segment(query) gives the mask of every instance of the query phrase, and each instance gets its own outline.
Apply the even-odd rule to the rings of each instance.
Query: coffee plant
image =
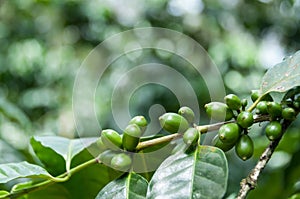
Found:
[[[223,102],[211,102],[205,105],[206,112],[213,122],[212,124],[200,125],[194,123],[195,114],[190,107],[181,107],[177,113],[168,112],[157,118],[162,128],[165,133],[144,138],[143,134],[147,126],[147,121],[144,116],[137,116],[131,119],[122,134],[112,129],[104,129],[96,138],[66,139],[68,138],[49,136],[45,137],[35,136],[31,138],[30,143],[35,154],[34,158],[41,164],[37,165],[26,162],[4,164],[0,165],[0,183],[6,183],[13,185],[10,191],[0,190],[0,198],[92,198],[101,199],[112,198],[117,199],[152,198],[221,198],[226,194],[228,177],[228,166],[226,157],[224,153],[234,148],[236,155],[244,162],[253,156],[254,144],[249,131],[254,123],[268,122],[264,132],[270,143],[260,157],[256,165],[246,178],[241,180],[241,187],[239,193],[236,193],[236,198],[245,198],[249,191],[256,188],[260,174],[268,162],[286,130],[296,118],[300,110],[300,51],[299,51],[268,70],[262,80],[261,87],[257,90],[250,92],[252,102],[246,99],[240,99],[237,95],[231,94],[225,96]],[[202,135],[218,131],[212,142],[212,146],[202,145],[201,140]],[[289,198],[297,198],[300,196],[296,193]],[[159,155],[147,156],[158,151]],[[72,193],[65,190],[71,189]],[[149,167],[155,167],[152,171]]]

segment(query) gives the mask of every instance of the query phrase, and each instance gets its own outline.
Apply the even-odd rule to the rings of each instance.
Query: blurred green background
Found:
[[[86,1],[74,0],[70,1],[50,0],[0,0],[0,7],[0,163],[15,162],[26,160],[32,162],[28,148],[30,135],[58,135],[71,138],[77,137],[72,108],[72,91],[76,73],[84,59],[100,42],[117,33],[137,27],[161,27],[182,32],[199,42],[213,59],[222,74],[227,93],[234,93],[242,97],[249,97],[250,89],[258,89],[262,76],[266,70],[300,48],[300,0],[243,0],[159,0],[141,1],[137,0],[121,1]],[[250,194],[248,198],[285,198],[292,193],[300,190],[300,164],[299,160],[300,150],[300,123],[298,119],[287,133],[261,177],[257,189]],[[239,190],[239,181],[247,175],[268,142],[258,124],[251,129],[256,148],[255,157],[246,162],[240,161],[232,151],[227,153],[230,169],[228,195]],[[158,86],[149,86],[143,91],[138,92],[130,105],[131,114],[144,114],[147,118],[149,109],[153,104],[161,104],[168,111],[177,111],[179,106],[172,93]],[[143,55],[143,59],[154,59],[159,63],[172,65],[183,73],[193,86],[195,91],[205,89],[201,78],[183,69],[182,63],[167,56],[160,56],[152,53]],[[100,108],[97,115],[101,118],[101,127],[115,128],[109,108]],[[202,125],[209,121],[203,111],[203,105],[211,100],[206,92],[198,95]],[[97,107],[105,107],[110,103],[97,94]],[[113,81],[107,81],[106,89],[110,89]],[[125,59],[120,61],[119,65],[128,63]],[[107,80],[114,70],[107,72]]]

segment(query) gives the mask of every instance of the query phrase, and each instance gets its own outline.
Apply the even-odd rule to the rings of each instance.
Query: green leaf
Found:
[[[284,92],[296,86],[300,86],[300,51],[297,51],[295,54],[284,59],[284,61],[274,66],[267,71],[262,80],[261,88],[260,88],[263,94],[265,94],[271,92]]]
[[[42,189],[35,190],[34,192],[31,192],[23,196],[24,198],[29,199],[55,199],[73,199],[70,192],[69,191],[65,189],[65,187],[60,184],[56,183],[42,188]]]
[[[300,199],[300,194],[298,193],[295,194],[288,198],[289,199]]]
[[[142,150],[138,153],[134,153],[132,156],[133,164],[132,162],[133,171],[137,173],[145,173],[143,174],[146,179],[150,179],[147,175],[148,171],[150,176],[151,175],[153,174],[151,172],[155,171],[159,166],[166,158],[170,156],[171,153],[175,146],[175,143],[164,143],[160,144],[148,147]]]
[[[129,173],[128,175],[122,177],[111,182],[102,189],[98,194],[96,198],[97,199],[141,199],[146,198],[147,188],[148,184],[146,180],[141,176],[137,174],[133,173]]]
[[[52,149],[48,147],[46,147],[40,142],[36,141],[34,137],[30,139],[30,142],[32,147],[35,154],[44,166],[44,167],[51,175],[56,176],[65,172],[66,170],[66,164],[64,158]]]
[[[94,164],[76,173],[66,182],[62,183],[65,188],[70,192],[72,199],[95,198],[99,191],[107,184],[113,180],[121,176],[123,173],[115,170],[102,164]],[[72,163],[71,168],[75,167],[75,166],[94,158],[91,152],[93,147],[96,148],[96,144],[94,144],[90,147],[85,149],[80,153],[74,157]]]
[[[34,141],[39,142],[44,146],[50,148],[63,157],[66,161],[71,159],[85,148],[97,140],[99,138],[94,137],[90,138],[68,139],[63,137],[55,136],[34,136],[33,139]]]
[[[4,190],[0,190],[0,197],[4,197],[10,194],[8,193],[10,192],[8,192]]]
[[[10,194],[11,198],[15,198],[15,197],[25,199],[41,199],[39,198],[48,199],[53,199],[51,198],[60,199],[72,199],[71,195],[67,189],[65,188],[60,184],[52,184],[42,188],[38,188],[34,187],[32,187],[38,183],[39,182],[30,181],[26,181],[28,182],[19,183],[13,186],[10,192]]]
[[[71,162],[74,156],[78,154],[84,149],[89,146],[93,143],[96,142],[97,138],[87,138],[73,139],[73,140],[62,137],[54,136],[34,136],[31,140],[31,145],[34,151],[37,156],[47,169],[52,175],[56,175],[61,173],[70,168]]]
[[[18,196],[19,193],[23,191],[22,189],[27,189],[26,194],[27,199],[41,199],[39,198],[48,199],[46,198],[71,199],[95,198],[99,191],[107,184],[113,180],[121,176],[123,173],[112,169],[102,164],[94,164],[89,166],[73,174],[69,180],[65,182],[53,184],[31,192],[31,188],[36,185],[36,182],[31,182],[21,183],[16,185],[12,188],[11,192],[14,196]],[[71,167],[72,168],[90,160],[96,157],[92,155],[91,151],[97,151],[97,146],[95,143],[88,147],[84,149],[74,157],[73,156]]]
[[[224,152],[216,147],[206,146],[198,146],[195,152],[188,154],[182,153],[178,153],[166,159],[157,170],[150,181],[148,189],[147,198],[175,198],[188,199],[192,198],[199,199],[211,198],[210,199],[222,198],[225,193],[227,188],[228,168],[227,161]]]
[[[6,183],[11,180],[19,178],[28,177],[34,177],[50,179],[51,177],[51,175],[43,168],[39,166],[35,165],[29,163],[24,161],[25,162],[15,163],[1,164],[0,167],[0,183]]]

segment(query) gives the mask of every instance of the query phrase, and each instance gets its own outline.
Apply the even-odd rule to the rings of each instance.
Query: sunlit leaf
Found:
[[[227,187],[228,169],[226,157],[222,151],[216,147],[206,146],[199,146],[195,152],[189,154],[181,153],[176,153],[175,155],[171,156],[163,162],[153,176],[149,184],[147,198],[176,198],[187,199],[192,198],[203,199],[209,198],[213,199],[218,198],[222,198],[226,191]]]
[[[4,190],[0,190],[0,197],[4,197],[8,195],[10,193]]]
[[[141,199],[146,198],[147,188],[148,184],[146,180],[141,176],[137,174],[133,173],[129,173],[128,175],[122,177],[111,182],[102,189],[98,194],[96,198],[97,199]]]
[[[0,167],[0,183],[5,183],[10,181],[11,180],[19,178],[30,177],[44,178],[48,179],[52,177],[51,176],[45,169],[41,167],[36,165],[30,164],[29,163],[24,161],[25,162],[15,163],[1,164]]]
[[[296,86],[300,86],[300,51],[299,51],[295,53],[295,54],[284,59],[284,61],[276,65],[268,70],[264,76],[262,80],[261,88],[260,88],[263,94],[265,94],[271,92],[284,92]]]

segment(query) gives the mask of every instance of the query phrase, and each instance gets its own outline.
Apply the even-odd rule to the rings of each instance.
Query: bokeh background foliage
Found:
[[[163,27],[181,32],[193,38],[205,48],[218,67],[222,75],[227,93],[234,93],[249,99],[250,90],[257,88],[266,69],[281,61],[283,57],[292,53],[300,48],[300,0],[294,0],[192,0],[156,0],[146,1],[132,0],[124,2],[113,0],[94,1],[66,0],[0,0],[0,7],[0,163],[25,161],[34,162],[28,149],[29,138],[33,135],[58,135],[70,138],[77,137],[72,110],[72,90],[75,77],[80,65],[89,52],[102,41],[116,33],[139,27]],[[298,157],[300,152],[300,132],[298,119],[286,134],[260,179],[258,188],[250,194],[248,198],[285,198],[292,193],[300,190],[300,166]],[[170,65],[183,74],[190,82],[198,96],[200,113],[200,123],[203,124],[209,121],[202,108],[210,99],[202,79],[192,71],[190,66],[172,54],[157,52],[146,52],[139,59]],[[166,88],[156,85],[149,85],[141,88],[132,96],[130,107],[131,115],[142,114],[148,117],[149,108],[154,104],[160,104],[168,111],[176,111],[179,107],[178,100],[173,100],[175,96]],[[251,128],[251,135],[255,142],[255,157],[245,163],[240,161],[233,152],[226,153],[229,163],[229,180],[228,195],[238,190],[240,181],[250,170],[268,142],[262,131],[264,123]],[[131,55],[118,60],[113,68],[107,71],[104,78],[105,86],[96,93],[97,112],[102,128],[117,128],[113,120],[109,107],[110,101],[103,97],[102,93],[109,93],[115,82],[114,75],[122,73],[126,65],[140,63]],[[0,185],[4,189],[8,189],[9,185]]]

